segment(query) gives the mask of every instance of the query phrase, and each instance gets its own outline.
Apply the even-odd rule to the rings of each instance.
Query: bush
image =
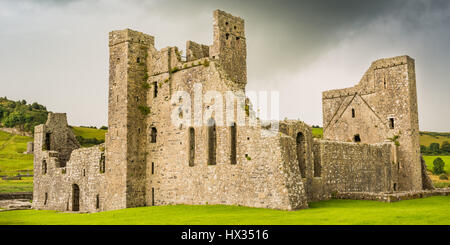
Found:
[[[448,180],[448,176],[445,174],[441,174],[440,176],[439,174],[439,179],[442,180]]]
[[[99,129],[106,130],[109,128],[107,126],[103,126]]]
[[[445,166],[445,162],[439,157],[437,157],[433,162],[433,164],[432,173],[436,175],[443,174],[445,173],[444,166]]]

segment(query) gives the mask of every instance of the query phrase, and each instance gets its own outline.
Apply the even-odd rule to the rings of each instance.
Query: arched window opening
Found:
[[[214,119],[212,118],[211,117],[208,121],[207,127],[208,145],[208,165],[215,165],[216,163],[216,146],[217,142],[216,135],[216,124]]]
[[[195,129],[192,127],[190,127],[189,130],[189,137],[188,141],[189,153],[189,166],[194,166],[195,156]]]
[[[157,133],[157,129],[154,127],[152,127],[151,130],[151,143],[156,143]]]
[[[296,139],[297,149],[297,158],[302,178],[306,178],[306,161],[305,156],[306,152],[305,145],[305,138],[302,132],[298,132],[297,135]]]
[[[231,139],[230,145],[231,149],[230,150],[230,160],[231,164],[236,164],[237,162],[236,152],[237,150],[237,138],[236,140],[237,133],[236,124],[233,122],[230,128],[230,141]]]
[[[46,133],[45,136],[45,140],[43,150],[50,150],[51,148],[51,133]]]

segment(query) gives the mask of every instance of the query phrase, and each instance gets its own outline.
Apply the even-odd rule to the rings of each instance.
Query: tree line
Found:
[[[428,147],[423,145],[420,145],[420,149],[422,154],[429,155],[450,155],[450,143],[447,141],[443,141],[442,145],[441,145],[438,143],[431,143]]]

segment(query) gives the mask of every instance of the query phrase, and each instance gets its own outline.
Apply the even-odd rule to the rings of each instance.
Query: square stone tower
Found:
[[[148,79],[147,65],[148,49],[154,46],[154,37],[128,29],[123,30],[110,32],[109,37],[110,59],[109,82],[108,121],[109,129],[106,140],[106,197],[107,201],[105,210],[118,209],[145,205],[145,180],[146,172],[145,151],[146,143],[145,136],[147,135],[144,111],[147,107],[146,102],[147,93],[142,84]]]
[[[394,163],[398,169],[398,182],[393,184],[392,189],[397,191],[418,190],[422,189],[419,136],[418,115],[415,70],[415,64],[413,59],[408,56],[401,56],[374,61],[357,85],[350,88],[326,91],[323,94],[323,115],[324,139],[347,142],[378,143],[385,141],[394,141],[397,146],[398,161]]]
[[[239,83],[243,90],[247,82],[246,55],[246,41],[244,27],[244,19],[232,15],[220,10],[215,10],[213,13],[214,22],[213,27],[214,34],[213,43],[210,50],[210,57],[213,59],[217,59],[229,76],[228,78],[234,82]]]

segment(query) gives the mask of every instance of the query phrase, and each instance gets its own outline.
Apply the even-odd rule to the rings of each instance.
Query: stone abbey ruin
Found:
[[[174,91],[187,91],[191,94],[196,88],[193,82],[202,83],[202,94],[209,90],[245,92],[246,82],[246,42],[243,19],[216,9],[214,13],[214,31],[213,44],[209,46],[188,41],[186,47],[186,59],[182,58],[177,47],[167,47],[160,50],[155,49],[153,36],[127,29],[109,32],[110,67],[109,74],[108,131],[105,144],[82,149],[67,124],[66,113],[50,113],[46,124],[35,127],[34,186],[33,208],[66,211],[94,212],[143,206],[179,204],[221,204],[289,210],[308,208],[308,202],[328,199],[338,196],[350,198],[381,198],[398,193],[419,193],[432,187],[422,163],[419,148],[419,131],[414,60],[407,56],[382,59],[373,62],[358,84],[353,87],[323,92],[323,139],[313,138],[310,127],[300,120],[280,120],[278,133],[263,137],[262,132],[269,130],[259,120],[255,126],[241,126],[229,121],[227,125],[215,125],[213,116],[201,119],[212,123],[205,125],[176,125],[171,124],[172,98]],[[250,107],[250,112],[245,117],[246,122],[254,110]],[[204,103],[203,109],[209,108],[209,103]]]

